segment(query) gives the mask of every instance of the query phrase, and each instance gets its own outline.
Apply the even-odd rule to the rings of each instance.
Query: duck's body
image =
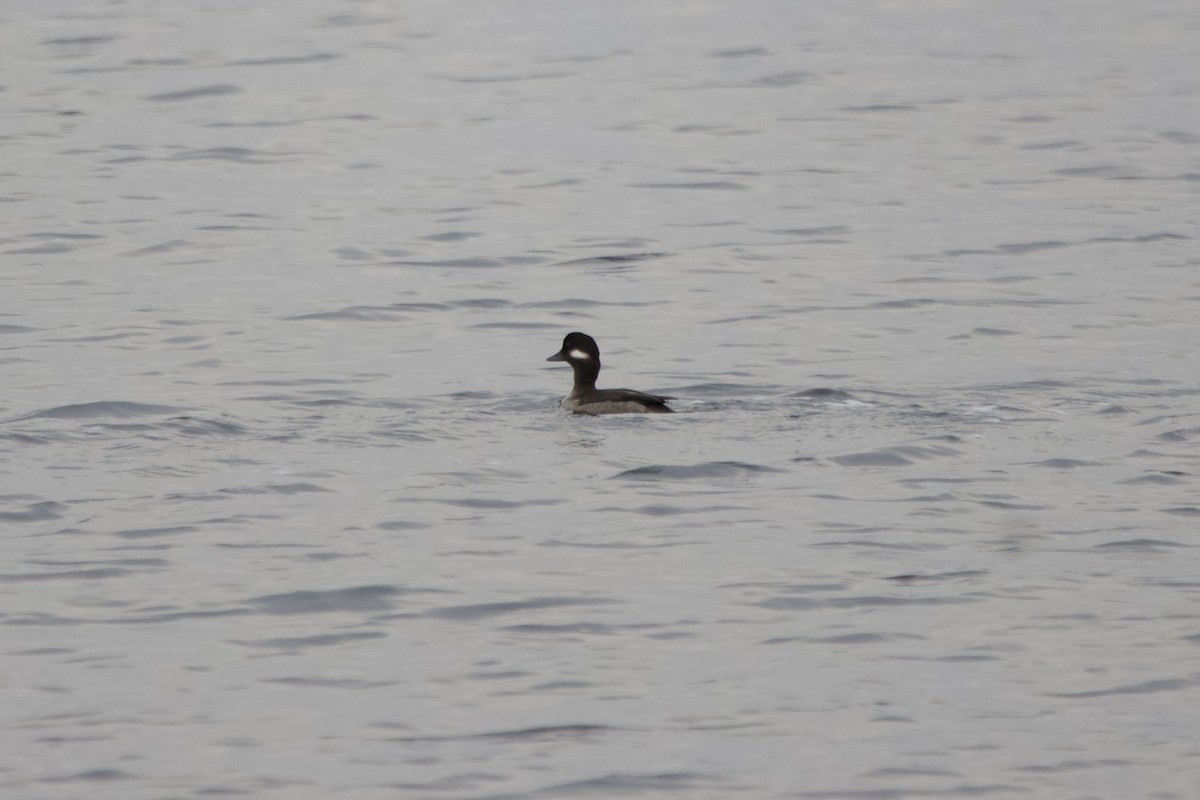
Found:
[[[580,392],[576,389],[561,401],[562,407],[577,413],[593,415],[629,413],[673,413],[665,403],[670,397],[653,395],[625,389],[595,390]]]
[[[576,413],[593,415],[631,413],[672,413],[666,402],[670,397],[654,395],[627,389],[596,389],[596,382],[600,369],[599,349],[593,338],[577,331],[566,335],[561,350],[546,360],[571,364],[574,372],[574,385],[571,392],[562,400],[562,407]]]

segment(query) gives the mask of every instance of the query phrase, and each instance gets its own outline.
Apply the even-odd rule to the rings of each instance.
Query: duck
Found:
[[[650,394],[628,389],[596,389],[596,383],[601,367],[599,348],[594,339],[585,333],[576,331],[567,334],[559,351],[545,360],[549,362],[565,362],[572,367],[574,374],[574,384],[572,390],[561,402],[562,408],[578,414],[595,415],[635,413],[673,413],[667,402],[673,397]]]

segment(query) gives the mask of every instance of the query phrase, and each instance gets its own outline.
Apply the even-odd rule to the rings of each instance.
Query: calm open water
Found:
[[[1194,0],[1066,2],[336,2],[8,2],[0,8],[0,787],[3,798],[808,798],[1195,799],[1200,790],[1200,12]],[[543,362],[571,329],[595,335],[605,356],[601,383],[677,395],[675,416],[576,418],[557,409],[570,371]]]

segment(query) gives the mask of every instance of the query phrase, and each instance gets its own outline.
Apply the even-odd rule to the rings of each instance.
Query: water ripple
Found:
[[[718,461],[689,465],[648,465],[623,471],[610,478],[643,481],[659,481],[713,479],[767,473],[783,472],[782,470],[768,466],[735,461]]]
[[[593,598],[561,597],[541,597],[525,600],[449,606],[434,609],[425,613],[429,616],[463,622],[475,621],[499,616],[551,609],[600,606],[612,603],[615,601]]]
[[[395,587],[384,585],[368,585],[342,589],[321,591],[303,590],[281,594],[256,597],[247,602],[265,613],[282,615],[345,612],[383,611],[392,609],[397,598],[405,592]]]
[[[186,409],[174,406],[159,405],[126,401],[98,401],[87,403],[57,406],[28,414],[9,421],[22,421],[36,419],[79,419],[116,418],[121,419],[145,416],[159,416],[169,414],[177,414]]]
[[[227,84],[215,84],[205,86],[147,96],[143,99],[153,102],[178,102],[236,94],[242,91],[240,87]]]

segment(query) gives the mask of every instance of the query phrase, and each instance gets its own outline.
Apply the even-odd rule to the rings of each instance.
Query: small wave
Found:
[[[767,229],[763,232],[777,235],[807,237],[841,236],[851,233],[850,227],[839,225],[831,225],[806,228],[797,228]]]
[[[355,305],[332,311],[316,312],[286,317],[286,321],[312,321],[317,320],[334,321],[394,322],[407,318],[408,308],[393,306],[379,306]]]
[[[958,596],[922,597],[868,596],[831,598],[825,599],[804,597],[784,596],[759,601],[753,605],[776,610],[807,610],[819,608],[857,608],[944,605],[957,605],[978,602],[977,598]]]
[[[254,486],[227,488],[219,490],[223,494],[241,495],[250,494],[279,494],[288,495],[304,493],[316,493],[332,491],[311,483],[299,482],[284,484],[267,484]]]
[[[826,637],[787,637],[783,639],[767,640],[764,644],[772,644],[785,643],[789,641],[804,641],[819,644],[842,645],[874,644],[902,640],[921,638],[910,635],[895,635],[875,633],[857,633]]]
[[[85,35],[83,36],[54,38],[41,41],[40,44],[47,46],[63,46],[82,47],[105,43],[117,40],[118,36],[106,35]]]
[[[484,498],[449,498],[435,501],[444,504],[462,508],[481,510],[507,510],[520,508],[531,504],[526,502]]]
[[[556,266],[571,266],[593,264],[627,264],[666,257],[671,254],[664,252],[640,252],[624,254],[600,255],[559,262]]]
[[[615,773],[604,776],[548,786],[536,794],[546,797],[598,797],[697,796],[713,796],[718,787],[724,788],[722,780],[702,773],[683,772],[659,774],[635,774]]]
[[[35,582],[64,579],[69,580],[96,580],[125,577],[134,573],[130,570],[117,567],[93,567],[93,568],[37,573],[16,573],[0,574],[0,582]]]
[[[656,189],[708,190],[718,190],[722,191],[733,190],[745,190],[750,187],[742,182],[719,180],[715,181],[681,182],[671,182],[640,184],[635,184],[633,188]]]
[[[960,452],[954,448],[943,446],[927,446],[905,445],[864,452],[831,457],[830,460],[843,466],[880,466],[889,467],[910,465],[919,460],[957,456]]]
[[[1028,465],[1032,466],[1059,469],[1069,469],[1081,467],[1086,467],[1101,466],[1101,462],[1086,461],[1067,458],[1053,458],[1037,462],[1033,462]]]
[[[1195,680],[1177,679],[1159,679],[1136,684],[1125,685],[1106,689],[1076,692],[1049,693],[1045,696],[1070,699],[1086,699],[1109,696],[1146,694],[1171,691],[1189,690],[1197,686],[1200,682]]]
[[[386,634],[379,632],[350,632],[334,634],[321,634],[303,637],[287,637],[253,640],[232,640],[237,644],[248,647],[264,648],[293,651],[313,647],[326,647],[359,642],[384,638]]]
[[[1200,428],[1182,428],[1158,434],[1155,438],[1161,441],[1170,442],[1181,442],[1190,441],[1200,436]]]
[[[224,84],[217,84],[201,87],[147,96],[142,99],[153,102],[169,102],[188,101],[196,99],[234,94],[242,91],[238,86]]]
[[[99,768],[66,775],[48,777],[43,779],[49,783],[76,783],[80,782],[93,783],[134,780],[138,776],[122,770],[107,768]]]
[[[897,453],[887,450],[864,452],[832,457],[832,461],[843,466],[864,467],[885,467],[908,466],[915,462]]]
[[[427,612],[429,616],[467,622],[510,614],[543,610],[607,604],[607,600],[591,598],[553,597],[543,597],[525,600],[441,607]]]
[[[0,521],[19,523],[24,522],[35,522],[46,521],[60,518],[60,512],[66,508],[61,504],[51,501],[43,501],[26,505],[23,510],[0,512]]]
[[[472,328],[489,330],[543,330],[562,329],[560,324],[554,323],[503,321],[505,322],[491,322],[475,324],[471,326]]]
[[[1044,241],[1024,242],[1001,244],[996,246],[995,250],[1000,253],[1018,255],[1046,250],[1063,248],[1068,246],[1072,243],[1054,240],[1048,240]]]
[[[8,255],[52,255],[70,252],[77,249],[67,244],[60,242],[51,242],[43,244],[30,246],[28,247],[4,251]]]
[[[1121,540],[1104,543],[1097,545],[1098,548],[1123,550],[1146,551],[1154,551],[1164,548],[1178,548],[1187,546],[1175,541],[1146,538],[1137,538],[1139,539]]]
[[[713,398],[711,397],[738,397],[748,395],[770,395],[778,393],[781,389],[775,386],[748,384],[729,382],[714,381],[703,383],[687,385],[671,390],[681,396]]]
[[[943,301],[920,297],[918,298],[909,298],[894,300],[881,301],[869,304],[866,308],[877,309],[903,309],[922,308],[932,305],[936,305]]]
[[[746,87],[789,87],[808,83],[816,77],[815,73],[804,71],[789,71],[784,72],[768,74],[745,83]]]
[[[193,160],[206,160],[225,161],[244,164],[264,164],[273,163],[297,157],[297,153],[289,152],[270,152],[246,148],[225,146],[184,151],[174,154],[171,158],[176,161]]]
[[[987,576],[989,572],[985,570],[960,570],[942,573],[907,573],[888,577],[887,580],[905,584],[947,581],[957,581],[967,579],[975,579]]]
[[[271,66],[319,63],[334,60],[340,58],[338,54],[323,52],[319,52],[298,56],[286,56],[258,59],[250,59],[228,62],[225,66]]]
[[[1120,481],[1118,482],[1123,485],[1138,485],[1142,484],[1155,485],[1177,485],[1184,482],[1181,477],[1186,473],[1170,471],[1151,471],[1139,476]]]
[[[510,259],[485,257],[475,257],[473,258],[465,258],[438,260],[399,260],[387,262],[390,266],[413,267],[435,267],[455,269],[466,269],[497,268],[511,265]]]
[[[1108,415],[1125,414],[1133,413],[1132,409],[1118,404],[1113,404],[1103,407],[1095,413]]]
[[[840,110],[853,113],[877,113],[906,112],[919,110],[920,106],[909,104],[868,104],[870,105],[850,106],[842,107]]]
[[[616,631],[612,626],[596,623],[571,623],[569,624],[523,624],[506,626],[505,630],[516,633],[545,634],[559,635],[568,634],[595,635],[611,635]]]
[[[973,499],[969,502],[975,502],[983,506],[990,508],[1014,511],[1035,511],[1050,509],[1052,506],[1041,504],[1024,504],[995,499],[981,499],[975,500]]]
[[[1200,508],[1193,506],[1181,506],[1162,509],[1162,512],[1176,515],[1194,517],[1200,517]]]
[[[390,741],[407,742],[428,742],[484,740],[527,741],[559,740],[565,738],[576,738],[619,729],[603,725],[587,724],[570,724],[566,725],[544,726],[520,729],[459,734],[393,737]]]
[[[586,298],[571,297],[558,300],[548,301],[528,302],[520,304],[520,308],[531,309],[572,309],[606,307],[611,306],[623,308],[645,307],[662,304],[657,302],[642,301],[609,302]]]
[[[742,48],[721,49],[712,51],[707,54],[710,58],[738,58],[768,56],[770,51],[761,47],[746,47]]]
[[[571,77],[572,73],[553,70],[545,70],[523,73],[454,76],[440,76],[444,80],[472,84],[481,84],[519,82],[534,80],[547,80]]]
[[[195,526],[187,525],[151,528],[125,530],[113,532],[116,536],[128,539],[135,539],[154,538],[164,536],[172,536],[195,532],[200,529]]]
[[[270,614],[282,615],[339,612],[389,611],[393,606],[395,598],[404,592],[396,587],[384,585],[366,585],[342,589],[318,591],[304,590],[281,594],[263,596],[251,599],[250,603],[261,611]]]
[[[854,396],[847,392],[832,388],[819,387],[811,389],[805,390],[791,394],[790,397],[797,399],[808,400],[817,400],[825,402],[836,401],[843,402],[856,400]]]
[[[36,419],[84,419],[107,418],[129,418],[141,416],[156,416],[168,414],[177,414],[185,410],[179,407],[123,401],[100,401],[96,402],[59,406],[39,411],[20,417],[16,421]]]
[[[777,468],[737,461],[719,461],[690,465],[650,465],[626,470],[611,477],[615,479],[654,481],[661,480],[683,480],[732,477],[742,475],[756,474],[782,471]]]
[[[713,510],[711,509],[691,509],[673,505],[665,504],[650,504],[637,507],[633,507],[626,510],[644,516],[657,517],[661,517],[692,513],[701,513]]]
[[[169,419],[163,425],[184,434],[198,436],[241,436],[247,434],[247,429],[239,424],[218,420],[206,419],[190,416],[182,416]]]
[[[324,678],[297,677],[265,678],[264,683],[276,684],[290,686],[358,690],[373,690],[394,685],[399,681],[391,680],[370,681],[353,678],[336,679]]]

